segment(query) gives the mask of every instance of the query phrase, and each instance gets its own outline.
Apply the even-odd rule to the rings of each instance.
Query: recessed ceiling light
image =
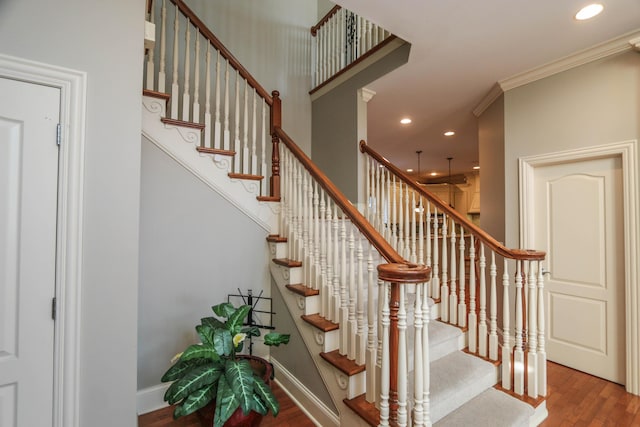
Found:
[[[447,136],[451,136],[455,135],[455,132],[453,131],[448,131],[444,132],[444,135]]]
[[[413,169],[409,168],[410,169],[406,169],[406,172],[413,172]]]
[[[593,3],[584,7],[577,12],[574,19],[582,21],[590,19],[601,13],[604,7],[602,4],[597,3]]]
[[[474,171],[475,170],[479,170],[480,168],[480,167],[478,164],[477,166],[473,166]]]
[[[433,172],[429,175],[433,176],[437,176],[437,172]]]
[[[403,124],[409,124],[413,121],[409,118],[404,118],[400,120],[400,123]]]

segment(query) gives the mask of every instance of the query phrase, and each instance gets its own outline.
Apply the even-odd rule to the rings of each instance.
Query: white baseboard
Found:
[[[308,416],[315,425],[320,426],[340,426],[340,417],[330,409],[321,401],[303,384],[275,359],[271,357],[270,361],[274,366],[276,374],[275,381],[304,413]]]
[[[168,405],[164,400],[164,395],[170,384],[161,384],[154,386],[137,391],[137,414],[140,415],[166,407]]]

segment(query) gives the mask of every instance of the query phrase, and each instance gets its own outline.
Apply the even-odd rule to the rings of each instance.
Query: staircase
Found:
[[[276,91],[269,95],[233,57],[181,0],[170,0],[175,5],[168,15],[166,0],[156,6],[150,20],[159,19],[157,55],[152,48],[147,55],[145,88],[143,99],[143,135],[271,233],[268,243],[273,260],[268,267],[338,410],[339,425],[536,426],[545,418],[546,373],[544,353],[541,261],[545,255],[532,251],[509,251],[422,189],[413,186],[408,178],[365,145],[361,147],[367,163],[367,191],[377,207],[386,206],[392,220],[386,219],[379,208],[360,213],[281,129],[280,102]],[[181,65],[174,59],[171,79],[166,72],[166,18],[174,14],[174,58],[178,55],[180,25],[184,27],[187,49],[195,48],[195,71],[206,65],[203,85],[198,72],[190,71],[190,54]],[[499,261],[502,257],[504,303],[502,352],[498,341],[496,283]],[[191,48],[190,33],[203,35],[211,45],[201,58],[199,40]],[[417,218],[411,213],[410,204],[421,208]],[[509,285],[515,289],[513,301],[509,297]],[[516,320],[512,331],[509,326],[512,316]],[[271,177],[267,177],[267,164],[271,165]]]

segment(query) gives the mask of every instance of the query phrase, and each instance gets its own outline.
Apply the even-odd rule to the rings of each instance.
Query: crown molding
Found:
[[[359,90],[361,98],[364,102],[368,103],[376,94],[376,92],[372,90],[365,87],[364,87]]]
[[[565,57],[502,80],[496,83],[486,95],[482,99],[474,109],[473,114],[478,117],[502,94],[507,91],[576,67],[619,53],[632,49],[640,51],[640,30],[636,30],[613,39],[596,45]]]

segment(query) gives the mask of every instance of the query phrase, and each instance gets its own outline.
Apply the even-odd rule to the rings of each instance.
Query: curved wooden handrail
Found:
[[[240,63],[212,32],[182,0],[171,0],[178,8],[190,21],[198,30],[220,53],[229,63],[248,83],[265,101],[270,107],[273,103],[273,100],[269,94],[245,68]]]
[[[312,36],[316,36],[317,32],[317,30],[321,28],[331,17],[341,9],[341,6],[337,5],[336,5],[314,26],[311,27],[311,32]]]
[[[307,170],[317,181],[320,186],[330,195],[335,202],[353,223],[389,263],[406,264],[412,267],[418,266],[408,262],[401,256],[395,250],[379,233],[354,206],[346,197],[292,140],[281,128],[276,128],[275,132],[282,142],[295,156]]]
[[[459,222],[463,224],[465,229],[483,242],[498,254],[506,258],[518,260],[542,260],[547,256],[545,252],[533,250],[521,249],[511,249],[507,248],[483,230],[478,227],[445,203],[441,199],[419,185],[401,170],[387,160],[368,146],[364,140],[360,140],[360,147],[361,152],[368,154],[384,166],[417,192],[428,199],[442,211]]]

